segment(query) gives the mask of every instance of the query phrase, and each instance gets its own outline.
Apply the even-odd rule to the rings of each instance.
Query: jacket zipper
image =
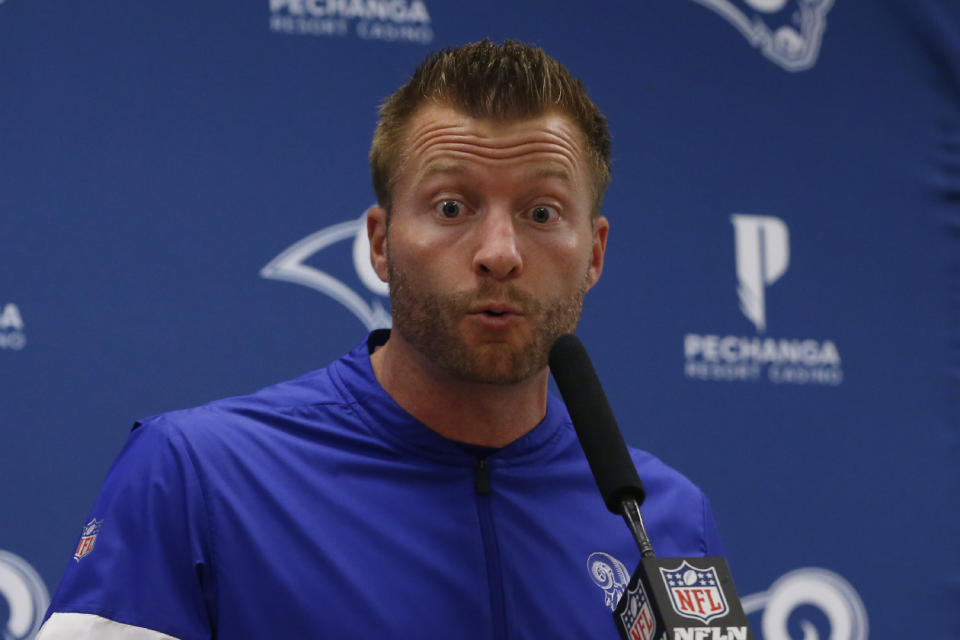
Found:
[[[478,496],[490,496],[490,488],[489,473],[486,462],[486,459],[481,458],[477,460],[477,464],[475,468],[475,491]]]
[[[475,490],[481,537],[484,550],[491,607],[493,635],[494,640],[507,640],[505,608],[505,597],[500,554],[492,517],[490,476],[486,459],[479,458],[475,467]]]

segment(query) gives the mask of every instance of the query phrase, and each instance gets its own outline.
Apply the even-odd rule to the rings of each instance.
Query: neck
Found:
[[[371,354],[371,362],[376,378],[389,395],[407,412],[444,437],[462,442],[492,447],[502,447],[521,437],[533,429],[543,418],[546,412],[548,373],[546,369],[526,380],[510,385],[474,383],[460,380],[427,360],[394,331],[387,343]]]

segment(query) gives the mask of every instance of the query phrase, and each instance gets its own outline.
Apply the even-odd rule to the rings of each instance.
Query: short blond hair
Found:
[[[533,118],[551,111],[570,117],[582,132],[584,146],[591,163],[594,206],[593,215],[598,214],[610,176],[610,137],[606,119],[587,95],[580,81],[574,78],[566,68],[539,48],[509,39],[501,45],[485,40],[435,52],[419,65],[412,77],[382,104],[370,152],[370,162],[373,187],[380,206],[390,212],[394,187],[404,156],[404,145],[407,126],[420,106],[426,102],[448,105],[478,119],[508,120]]]

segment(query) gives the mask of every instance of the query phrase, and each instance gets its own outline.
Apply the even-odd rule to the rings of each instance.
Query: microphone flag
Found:
[[[622,640],[754,640],[743,611],[725,560],[721,557],[675,558],[643,557],[613,613]]]

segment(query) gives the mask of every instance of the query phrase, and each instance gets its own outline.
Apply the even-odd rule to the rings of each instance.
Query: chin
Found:
[[[454,371],[459,378],[467,382],[502,385],[512,385],[526,381],[546,368],[546,356],[540,357],[527,350],[500,343],[484,345],[475,349],[466,359],[455,364]]]

